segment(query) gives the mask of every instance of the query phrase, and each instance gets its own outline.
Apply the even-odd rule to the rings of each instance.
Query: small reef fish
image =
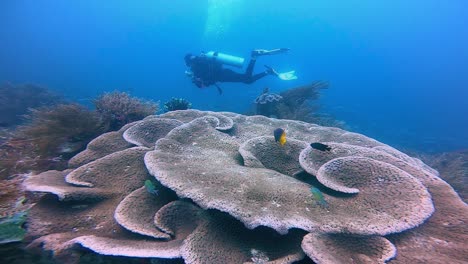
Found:
[[[315,187],[311,187],[311,192],[314,198],[317,202],[318,205],[323,208],[328,208],[328,203],[326,202],[322,193],[319,189]]]
[[[283,128],[278,128],[274,130],[274,137],[276,142],[279,142],[282,147],[286,142],[286,134]]]
[[[155,186],[151,180],[146,180],[144,185],[146,188],[147,192],[155,195],[158,195],[158,191]]]
[[[315,149],[322,151],[330,151],[331,149],[331,147],[327,145],[321,143],[315,142],[316,143],[311,143],[310,146]]]

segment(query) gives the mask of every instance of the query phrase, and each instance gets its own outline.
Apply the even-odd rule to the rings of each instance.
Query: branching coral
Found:
[[[11,174],[31,170],[44,170],[56,168],[62,169],[66,167],[66,160],[71,156],[82,150],[91,139],[104,131],[99,117],[93,112],[77,104],[61,104],[53,107],[43,107],[36,109],[31,109],[29,115],[27,115],[27,124],[18,127],[13,136],[1,145],[1,150],[3,171],[0,172],[3,176],[7,176]]]
[[[343,122],[338,121],[331,116],[327,114],[319,112],[319,106],[316,102],[320,95],[320,90],[328,88],[328,82],[317,81],[310,84],[286,90],[278,94],[270,93],[267,88],[255,100],[256,114],[284,119],[299,120],[312,123],[329,126],[342,127],[344,126]]]
[[[19,127],[16,136],[25,140],[33,141],[36,146],[40,156],[47,156],[51,154],[58,153],[76,152],[75,148],[79,149],[92,138],[104,131],[99,118],[95,113],[80,105],[76,104],[61,104],[54,107],[45,107],[37,109],[32,109],[30,113],[27,117],[29,123],[23,126]],[[78,147],[70,145],[75,143],[82,144]],[[63,144],[70,143],[67,145]]]
[[[325,89],[329,86],[328,82],[320,81],[316,81],[306,85],[294,88],[281,92],[280,94],[284,99],[284,104],[292,110],[289,111],[294,112],[293,109],[302,104],[308,100],[316,100],[319,98],[321,89]]]
[[[323,125],[322,119],[318,112],[319,106],[316,102],[320,95],[320,90],[328,88],[328,83],[321,81],[317,81],[310,84],[298,87],[281,92],[280,94],[284,99],[278,107],[278,116],[285,119],[301,120],[307,122],[315,123]]]
[[[447,254],[438,257],[441,263],[457,263],[462,261],[467,233],[468,209],[447,184],[438,178],[436,172],[421,162],[375,140],[339,129],[289,120],[272,119],[260,116],[249,117],[232,113],[217,113],[188,110],[170,112],[128,125],[123,132],[105,136],[113,138],[123,135],[134,143],[145,147],[119,146],[113,154],[110,148],[87,160],[92,160],[71,171],[51,171],[29,177],[25,184],[29,191],[49,193],[30,210],[29,239],[36,239],[29,246],[54,251],[54,257],[67,256],[68,262],[80,256],[80,252],[72,252],[80,245],[99,254],[146,258],[183,258],[186,263],[250,263],[254,262],[291,263],[303,259],[306,255],[318,263],[349,263],[354,262],[383,263],[398,254],[396,259],[408,263],[417,261],[419,256],[411,252],[424,252],[425,260],[441,251]],[[279,127],[286,128],[288,137],[286,145],[282,146],[273,140],[272,131]],[[327,151],[312,148],[309,142],[322,142],[331,147]],[[327,206],[320,206],[310,188],[318,189]],[[154,182],[159,195],[148,192],[145,187],[146,180]],[[448,243],[440,243],[442,234],[451,238]],[[170,129],[157,123],[172,125]],[[435,209],[435,217],[429,218]]]
[[[118,130],[124,125],[128,123],[142,119],[147,116],[154,114],[158,111],[159,107],[158,103],[147,101],[133,97],[126,93],[114,91],[114,92],[103,94],[93,101],[97,111],[102,117],[104,122],[107,124],[108,130]]]
[[[191,108],[192,106],[192,105],[188,100],[181,98],[172,98],[172,99],[164,103],[164,111],[166,112],[178,110],[186,110]]]

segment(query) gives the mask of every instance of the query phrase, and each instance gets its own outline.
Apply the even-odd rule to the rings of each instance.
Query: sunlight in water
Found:
[[[206,38],[222,38],[229,30],[232,22],[240,13],[241,8],[243,1],[241,0],[209,0],[209,3],[205,27],[204,36]]]

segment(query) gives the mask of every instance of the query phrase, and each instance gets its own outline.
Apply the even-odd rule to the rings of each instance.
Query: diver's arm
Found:
[[[205,86],[202,79],[201,78],[193,77],[192,79],[192,83],[193,83],[199,88],[204,88]]]

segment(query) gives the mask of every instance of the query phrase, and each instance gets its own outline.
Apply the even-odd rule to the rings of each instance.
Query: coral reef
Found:
[[[21,185],[24,179],[28,175],[18,175],[10,179],[0,180],[0,218],[7,218],[12,216],[15,214],[26,211],[30,208],[28,204],[26,204],[26,195],[24,190],[22,190]]]
[[[311,252],[311,258],[317,263],[383,263],[392,258],[396,255],[396,248],[392,243],[383,237],[372,237],[372,236],[363,238],[346,236],[334,234],[330,234],[310,233],[303,238],[302,246],[306,252]]]
[[[166,112],[178,110],[186,110],[191,108],[192,106],[192,105],[188,100],[181,98],[170,98],[172,99],[164,103],[164,111]]]
[[[320,81],[316,81],[309,84],[302,86],[286,90],[279,94],[284,98],[284,103],[290,110],[291,114],[294,114],[294,109],[299,105],[301,105],[308,100],[315,100],[319,98],[319,94],[321,89],[327,89],[329,85],[328,82]]]
[[[321,89],[325,89],[328,88],[328,82],[317,81],[310,84],[290,89],[280,93],[284,100],[282,102],[278,107],[279,117],[285,119],[299,120],[312,123],[316,123],[322,125],[329,125],[330,120],[324,116],[320,116],[318,113],[319,105],[314,103],[319,97]],[[332,126],[337,126],[337,124],[332,124]]]
[[[270,93],[268,87],[267,87],[263,90],[262,94],[257,97],[254,101],[255,104],[259,104],[262,105],[274,102],[277,102],[281,100],[282,98],[283,97],[279,95],[274,93]]]
[[[20,187],[26,175],[19,175],[10,179],[0,180],[0,263],[30,263],[25,261],[18,261],[20,255],[24,257],[25,253],[21,248],[21,243],[15,243],[22,241],[26,233],[24,225],[28,211],[32,205],[30,201],[26,196],[25,191]]]
[[[57,259],[73,263],[80,262],[85,248],[102,255],[163,259],[182,259],[186,263],[292,263],[308,258],[318,263],[406,263],[436,259],[441,263],[462,263],[466,257],[468,209],[449,185],[440,179],[437,172],[422,162],[373,139],[337,128],[325,127],[298,121],[272,119],[260,116],[251,117],[225,112],[220,113],[187,110],[173,111],[129,124],[113,134],[107,133],[94,140],[75,163],[75,170],[51,171],[29,176],[24,185],[28,191],[48,193],[30,210],[27,240],[32,242],[27,248],[52,251]],[[278,127],[284,127],[289,138],[283,147],[276,142],[271,134]],[[319,191],[328,206],[321,206],[311,189]],[[331,148],[322,150],[311,147],[310,142],[321,142]],[[149,192],[145,186],[150,179],[155,191]],[[105,143],[120,137],[117,144],[106,147]],[[105,147],[99,152],[97,146]]]
[[[271,93],[269,92],[269,88],[265,88],[262,93],[262,94],[257,97],[254,101],[254,102],[256,106],[256,113],[260,115],[263,115],[269,117],[276,117],[278,104],[283,98],[279,94]]]
[[[31,108],[26,118],[26,124],[19,126],[14,132],[3,130],[0,140],[0,177],[4,178],[10,175],[30,171],[42,171],[52,169],[65,169],[70,158],[83,149],[91,139],[107,131],[118,129],[130,122],[141,119],[156,112],[158,108],[156,103],[148,102],[132,97],[125,93],[114,92],[105,94],[95,100],[96,111],[92,111],[78,104],[59,104],[54,106]],[[125,145],[130,144],[125,141]]]
[[[138,146],[153,147],[157,140],[165,135],[169,132],[174,128],[179,126],[183,124],[183,123],[177,120],[154,118],[148,118],[129,128],[123,133],[123,137],[126,141]]]
[[[16,133],[16,137],[22,140],[27,140],[34,143],[37,149],[37,154],[42,157],[49,156],[56,153],[76,153],[76,150],[80,150],[88,143],[90,139],[100,134],[104,131],[101,124],[100,119],[95,113],[80,105],[76,104],[61,104],[53,107],[44,107],[36,109],[32,109],[28,117],[28,124],[19,127]]]
[[[86,144],[93,138],[103,132],[103,128],[99,117],[93,112],[77,104],[58,104],[60,105],[49,107],[43,107],[36,109],[31,109],[29,115],[27,115],[27,123],[18,127],[11,137],[0,146],[2,158],[0,162],[2,169],[0,173],[2,178],[17,173],[25,172],[30,170],[41,171],[52,169],[62,169],[66,168],[66,161],[72,156],[85,148]]]
[[[447,152],[435,154],[420,155],[420,158],[427,164],[440,172],[441,177],[449,183],[457,192],[464,201],[468,203],[468,150],[461,150],[459,151]]]
[[[30,84],[20,85],[15,85],[7,83],[0,86],[0,127],[8,127],[15,126],[21,123],[23,118],[22,116],[27,113],[29,108],[36,108],[44,106],[51,106],[57,104],[62,101],[62,98],[45,88]]]
[[[126,93],[114,91],[115,92],[105,93],[97,98],[93,101],[97,112],[102,116],[104,122],[108,128],[107,130],[118,130],[125,124],[142,119],[147,116],[154,114],[158,111],[159,107],[158,103],[147,101],[133,97]]]
[[[123,137],[123,133],[130,127],[134,125],[134,123],[131,123],[124,126],[118,131],[113,131],[105,133],[92,140],[87,146],[87,148],[70,159],[68,163],[69,168],[76,168],[83,165],[112,153],[129,148],[135,145],[126,141]]]
[[[319,90],[328,88],[328,82],[317,81],[310,84],[286,90],[280,93],[281,94],[270,93],[268,88],[265,88],[262,94],[257,97],[254,101],[256,109],[255,114],[283,119],[299,120],[303,121],[327,126],[344,127],[344,123],[336,120],[331,116],[327,114],[318,112],[320,106],[314,102],[319,98]]]
[[[45,170],[56,169],[61,170],[67,168],[68,159],[85,148],[86,144],[93,138],[111,128],[109,118],[96,111],[91,111],[83,106],[76,104],[64,104],[59,97],[52,94],[45,89],[34,86],[22,86],[14,87],[10,85],[1,87],[2,94],[0,96],[2,110],[6,117],[14,121],[2,122],[2,125],[18,125],[20,121],[27,123],[16,127],[14,131],[12,127],[1,127],[0,132],[0,217],[2,223],[0,227],[0,240],[6,242],[13,242],[22,238],[22,222],[20,221],[31,205],[38,199],[39,195],[24,194],[21,187],[24,176],[22,173],[32,171],[37,173]],[[125,149],[133,145],[122,138],[125,126],[122,132],[108,132],[112,135],[117,134],[109,141],[102,141],[100,137],[92,142],[87,150],[76,156],[71,165],[81,162],[87,164],[94,155],[101,157],[116,151]],[[31,257],[22,249],[22,243],[9,243],[1,246],[0,251],[0,262],[11,263],[32,263],[37,257]],[[134,98],[127,98],[136,108],[136,113],[150,104]],[[127,112],[131,118],[124,119],[123,123],[136,118],[141,118],[153,112],[152,110],[140,115]],[[104,153],[100,144],[104,144],[110,153]],[[84,253],[84,258],[90,257],[90,252]],[[121,259],[117,261],[112,260],[112,263],[121,263]],[[63,192],[63,196],[66,201],[67,192]],[[118,146],[120,138],[123,146]],[[11,252],[16,252],[17,256],[12,256]],[[96,152],[92,151],[96,145]],[[20,114],[24,115],[19,119]],[[142,106],[138,106],[139,102]]]

